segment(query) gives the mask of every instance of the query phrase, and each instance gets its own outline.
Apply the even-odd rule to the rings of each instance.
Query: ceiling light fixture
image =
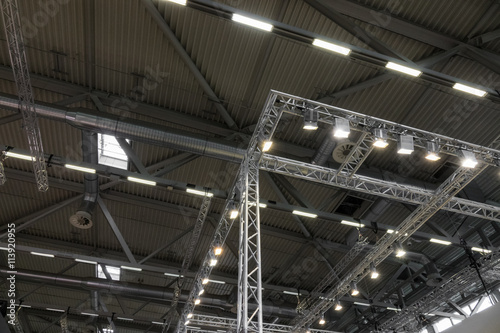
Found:
[[[6,151],[5,154],[6,156],[19,159],[30,161],[34,161],[35,159],[34,157],[27,155],[15,153],[10,151]]]
[[[320,39],[314,39],[312,45],[320,47],[331,51],[345,55],[349,55],[351,51],[351,49],[335,44],[324,41]]]
[[[192,188],[186,188],[186,192],[188,193],[197,195],[202,196],[213,197],[213,193],[206,191],[197,190]]]
[[[334,311],[339,311],[343,308],[340,302],[337,302],[334,309],[336,310]]]
[[[318,323],[321,325],[325,325],[326,323],[326,319],[325,321],[324,314],[320,319]]]
[[[202,283],[203,285],[208,284],[209,280],[208,278],[204,278],[202,281]]]
[[[388,229],[386,232],[390,234],[394,233],[395,231],[392,229]]]
[[[69,169],[70,169],[87,173],[90,173],[95,174],[96,172],[96,170],[95,169],[78,166],[77,165],[65,164],[65,167]]]
[[[350,127],[349,122],[347,119],[341,118],[335,118],[334,135],[334,137],[341,138],[346,138],[349,136],[350,132]]]
[[[318,111],[314,109],[311,107],[306,107],[304,113],[304,122],[303,129],[306,130],[317,130],[318,128]]]
[[[217,259],[210,259],[209,264],[209,266],[213,267],[216,266],[217,262]]]
[[[204,289],[200,289],[198,293],[199,297],[200,296],[204,293]]]
[[[427,144],[427,153],[425,157],[428,160],[432,161],[436,161],[440,159],[441,158],[439,155],[439,146],[436,142],[432,141],[428,141]]]
[[[240,23],[259,29],[270,32],[273,28],[273,25],[268,23],[263,22],[249,17],[234,13],[232,16],[232,20],[236,22]]]
[[[80,259],[76,258],[75,261],[77,262],[89,264],[97,265],[98,263],[94,261]]]
[[[193,313],[188,313],[187,316],[188,319],[191,319],[193,317]]]
[[[297,292],[295,292],[284,290],[283,293],[286,294],[297,296],[299,296],[299,293]]]
[[[269,151],[271,149],[273,142],[269,140],[264,140],[262,144],[262,151],[265,152]]]
[[[371,278],[372,279],[377,279],[379,277],[379,273],[377,271],[375,266],[373,262],[370,264]]]
[[[419,70],[418,70],[405,66],[393,62],[389,62],[386,64],[386,68],[401,72],[402,73],[407,74],[411,76],[416,77],[420,76],[423,73]]]
[[[52,254],[50,254],[35,252],[29,252],[33,255],[45,257],[53,258],[56,257]]]
[[[387,141],[387,132],[385,129],[377,128],[378,129],[374,129],[374,135],[376,139],[375,140],[373,144],[374,147],[381,148],[385,148],[387,147],[389,143]]]
[[[141,268],[126,266],[121,266],[122,269],[134,271],[141,272],[142,270]]]
[[[132,182],[134,182],[151,186],[156,186],[157,183],[154,181],[147,180],[130,176],[126,179]]]
[[[476,247],[472,247],[471,250],[476,252],[485,253],[491,253],[492,251],[487,249]]]
[[[58,312],[66,312],[66,310],[51,308],[46,308],[46,310]]]
[[[461,153],[463,157],[463,158],[461,163],[462,167],[469,168],[475,168],[478,163],[474,153],[470,151],[464,150],[462,150]]]
[[[449,241],[442,240],[433,238],[432,239],[431,237],[430,242],[439,244],[444,245],[450,245],[453,244]]]
[[[412,153],[414,151],[414,147],[413,138],[411,135],[400,135],[399,137],[397,149],[398,149],[398,154],[408,155]]]
[[[215,256],[217,256],[221,255],[223,250],[222,247],[218,246],[214,248],[214,252]]]
[[[454,89],[469,93],[479,97],[484,97],[487,93],[486,91],[478,89],[465,85],[459,83],[455,83],[453,87]]]
[[[233,202],[230,206],[230,211],[229,218],[233,220],[237,218],[239,213],[237,208],[236,207],[236,206]]]
[[[81,315],[93,316],[95,317],[99,316],[99,314],[91,313],[81,312]]]
[[[312,218],[317,218],[317,214],[310,213],[297,210],[293,210],[292,213],[296,215]]]
[[[198,298],[194,300],[194,304],[197,305],[199,305],[201,302],[202,301]]]
[[[351,295],[354,296],[358,295],[360,293],[355,282],[351,282],[350,287],[351,285]]]
[[[398,243],[394,245],[396,246],[395,247],[396,257],[403,257],[406,253],[406,252],[403,248],[399,242]]]
[[[366,227],[365,226],[365,225],[361,223],[357,222],[348,221],[346,220],[342,220],[341,223],[342,224],[355,227],[360,228]]]

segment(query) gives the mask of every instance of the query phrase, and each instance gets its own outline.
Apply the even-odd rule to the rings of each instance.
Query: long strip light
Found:
[[[141,272],[142,270],[143,269],[135,267],[127,266],[123,266],[122,264],[121,268],[127,270],[136,271]]]
[[[418,70],[405,66],[393,62],[389,62],[386,64],[386,68],[401,72],[405,74],[407,74],[411,76],[416,77],[420,76],[423,73],[419,70]]]
[[[433,238],[432,239],[431,237],[430,242],[439,244],[444,245],[450,245],[453,244],[449,241],[442,240]]]
[[[485,253],[491,253],[492,251],[487,249],[476,247],[472,247],[471,250],[476,252]]]
[[[341,223],[342,224],[355,227],[361,228],[365,227],[365,225],[361,223],[357,222],[348,221],[346,220],[342,220]]]
[[[455,83],[453,87],[454,89],[469,93],[470,94],[480,97],[484,97],[487,93],[486,91],[474,88],[463,84],[457,83]]]
[[[89,264],[97,265],[98,263],[94,261],[80,259],[76,258],[75,261],[77,262]]]
[[[207,191],[203,191],[190,188],[188,188],[187,187],[186,192],[189,193],[202,196],[213,197],[213,193]]]
[[[117,317],[117,319],[127,321],[134,321],[134,319],[130,318],[121,317]]]
[[[299,293],[297,292],[295,292],[284,290],[283,293],[286,294],[290,295],[299,296]]]
[[[314,39],[312,45],[320,47],[337,53],[345,55],[349,55],[351,51],[351,49],[335,44],[327,42],[323,40],[319,39]]]
[[[81,311],[81,315],[93,316],[96,317],[100,315],[98,314],[92,313],[82,312]]]
[[[168,273],[164,273],[165,276],[177,277],[184,277],[183,275]]]
[[[249,17],[234,13],[232,16],[232,20],[236,22],[240,23],[259,29],[270,32],[273,28],[273,25],[254,19],[253,19]]]
[[[46,308],[46,310],[58,312],[66,312],[66,310],[51,308]]]
[[[307,217],[313,218],[317,218],[317,214],[310,213],[297,210],[293,210],[292,213],[296,215]]]
[[[96,170],[95,169],[83,167],[75,165],[69,164],[65,164],[65,167],[69,169],[70,169],[87,173],[90,173],[95,174],[96,172]]]
[[[174,3],[185,6],[187,1],[185,0],[168,0],[166,1]]]
[[[29,252],[33,255],[45,257],[53,258],[56,257],[52,254],[50,254],[35,252]]]
[[[154,181],[147,180],[139,178],[129,176],[127,179],[132,182],[134,182],[151,186],[156,186],[157,183]]]
[[[9,157],[25,160],[30,161],[34,161],[35,158],[31,156],[22,154],[15,153],[15,152],[14,152],[9,151],[5,152],[5,155]]]

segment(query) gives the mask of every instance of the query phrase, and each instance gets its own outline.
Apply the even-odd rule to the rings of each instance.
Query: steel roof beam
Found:
[[[172,45],[198,82],[211,101],[215,106],[218,112],[224,120],[229,128],[237,131],[238,127],[222,103],[222,102],[217,96],[186,50],[168,25],[159,11],[151,0],[142,0],[143,5],[148,11],[166,38]]]

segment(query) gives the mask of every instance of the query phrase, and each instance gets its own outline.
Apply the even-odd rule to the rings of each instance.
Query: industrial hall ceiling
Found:
[[[6,306],[15,302],[14,326],[7,315],[4,319],[11,332],[41,333],[66,332],[241,332],[245,331],[284,332],[429,332],[442,320],[459,321],[473,315],[483,303],[499,299],[500,271],[500,2],[491,0],[332,0],[124,0],[0,0],[3,10],[0,38],[0,300]],[[239,181],[253,157],[259,186],[243,186]],[[240,245],[240,225],[247,226],[255,217],[253,233]],[[464,310],[473,302],[477,309]],[[15,285],[6,279],[14,275]]]

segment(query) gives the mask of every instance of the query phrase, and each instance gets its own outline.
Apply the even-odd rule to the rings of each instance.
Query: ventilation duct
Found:
[[[76,213],[70,217],[70,223],[74,226],[81,229],[87,229],[91,227],[93,223],[92,220],[92,215],[97,201],[98,193],[98,174],[84,173],[84,197],[82,203]],[[98,164],[98,143],[97,134],[87,131],[82,131],[82,147],[83,161],[92,164]]]
[[[54,286],[74,288],[82,288],[87,290],[108,293],[115,295],[145,298],[164,301],[173,299],[173,289],[119,281],[112,281],[96,278],[81,278],[69,276],[63,276],[54,274],[25,270],[16,272],[16,279],[29,282],[43,283]],[[297,315],[295,308],[292,304],[276,306],[269,304],[263,304],[264,316],[273,316],[293,318]],[[201,298],[204,306],[220,307],[225,309],[230,310],[236,305],[227,303],[226,297],[213,295],[204,295]],[[8,269],[0,268],[0,276],[7,277],[9,273]],[[180,302],[187,302],[188,295],[184,293],[180,297]],[[255,310],[256,304],[249,304],[250,310]]]
[[[328,136],[323,140],[323,142],[322,143],[318,149],[311,162],[313,164],[319,165],[320,166],[324,166],[332,153],[337,144],[335,140],[334,140]]]
[[[184,151],[195,154],[224,160],[235,163],[240,163],[246,151],[236,147],[228,141],[211,138],[189,132],[177,130],[134,119],[125,119],[122,117],[106,114],[98,113],[93,110],[79,108],[75,109],[67,110],[61,107],[57,108],[39,104],[36,107],[38,115],[43,118],[65,122],[79,129],[86,130],[147,143],[155,145],[168,146],[169,148]],[[18,109],[18,99],[3,95],[0,95],[0,106],[17,111]]]

